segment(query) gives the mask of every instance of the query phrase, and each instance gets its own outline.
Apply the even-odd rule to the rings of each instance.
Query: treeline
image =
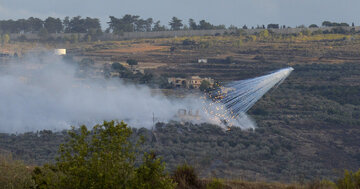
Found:
[[[222,168],[229,171],[233,168],[238,172],[242,170],[255,170],[265,175],[267,167],[273,167],[279,175],[290,176],[285,170],[295,168],[291,166],[268,165],[272,155],[268,151],[277,151],[284,156],[288,155],[287,148],[292,148],[283,140],[291,140],[281,136],[271,135],[271,139],[265,143],[255,136],[265,132],[267,128],[254,132],[245,132],[238,129],[233,130],[238,134],[242,133],[241,137],[235,138],[233,133],[226,134],[221,128],[210,125],[198,127],[188,125],[184,126],[164,125],[160,123],[156,125],[156,130],[162,133],[158,136],[152,135],[153,132],[143,128],[139,129],[130,128],[125,122],[104,121],[103,124],[97,125],[90,130],[85,126],[65,132],[61,135],[65,138],[59,146],[47,146],[46,151],[51,147],[59,148],[56,160],[40,166],[27,166],[20,161],[15,160],[5,152],[0,151],[0,173],[6,173],[0,175],[0,188],[32,188],[36,189],[49,188],[59,189],[64,188],[74,189],[101,188],[131,188],[138,189],[149,188],[172,189],[186,189],[197,188],[201,189],[224,188],[259,188],[320,188],[357,189],[360,185],[360,172],[345,171],[344,175],[331,180],[322,180],[312,175],[304,174],[309,180],[301,180],[302,184],[287,186],[274,185],[270,187],[259,186],[255,187],[251,183],[235,185],[220,179],[201,179],[199,172],[207,169]],[[229,161],[231,167],[224,167],[224,162],[229,162],[225,159],[213,158],[212,156],[224,155],[230,158],[235,151],[231,150],[239,140],[248,140],[251,138],[255,141],[243,145],[250,147],[243,152],[245,158],[250,155],[257,158],[247,157],[258,163],[261,158],[267,166],[263,166],[244,162],[242,158],[234,157],[238,162]],[[194,140],[199,140],[194,136],[197,130],[205,140],[215,140],[210,149],[207,144],[206,156],[212,155],[204,159],[203,163],[199,162],[199,152],[192,154],[181,152],[177,149],[190,149],[194,148],[201,149],[205,143],[199,142],[194,146]],[[59,134],[44,130],[34,136],[26,132],[23,136],[46,142],[53,140]],[[165,154],[160,155],[162,150],[168,153],[178,153],[169,157],[181,159],[171,162],[177,166],[170,170],[164,162],[169,156]],[[199,163],[196,169],[186,163],[186,159],[193,159]],[[155,143],[157,139],[163,144],[152,147],[146,146],[146,142]],[[294,158],[279,157],[276,162],[288,161]],[[208,177],[216,178],[217,173],[213,169]],[[161,149],[165,142],[170,145],[167,150]],[[284,144],[286,148],[279,149],[279,141]],[[185,143],[180,142],[184,136],[189,141]],[[219,139],[213,138],[214,134],[223,137]],[[220,172],[219,176],[224,178],[224,172]],[[314,170],[320,169],[310,164]],[[204,163],[212,165],[200,166]],[[304,173],[305,169],[299,172]],[[262,148],[268,150],[258,150]],[[29,139],[30,143],[34,141]],[[240,182],[234,180],[231,182]],[[304,181],[313,181],[308,183]],[[300,169],[304,169],[301,165]]]
[[[87,33],[93,35],[99,35],[103,32],[101,27],[100,20],[96,18],[76,16],[72,18],[66,16],[64,19],[49,17],[44,20],[39,18],[31,17],[27,19],[9,20],[0,20],[0,34],[11,33],[38,33],[43,35],[49,33]],[[156,21],[152,18],[141,18],[140,16],[127,14],[120,18],[113,16],[109,16],[109,20],[107,23],[107,27],[104,32],[109,33],[120,34],[123,32],[145,32],[156,31],[179,30],[201,30],[224,29],[247,29],[249,28],[245,25],[239,28],[232,25],[228,27],[222,24],[220,25],[215,25],[205,20],[201,20],[198,22],[190,18],[187,23],[184,21],[176,17],[172,17],[168,24],[161,24],[160,21]],[[254,29],[268,29],[291,28],[288,26],[270,23],[265,28],[265,25],[259,25],[250,28]],[[350,26],[346,23],[339,23],[327,21],[322,22],[322,27],[327,27]],[[318,27],[316,24],[312,24],[308,27]],[[298,27],[305,27],[304,24]],[[351,26],[355,26],[353,22]]]
[[[37,33],[44,32],[45,29],[47,33],[80,33],[97,32],[101,32],[101,27],[99,19],[95,18],[85,17],[87,18],[82,18],[79,16],[71,18],[67,17],[62,20],[58,18],[49,17],[44,20],[37,18],[31,17],[27,19],[9,20],[0,20],[0,29],[1,33]]]
[[[37,18],[31,17],[27,19],[9,20],[0,20],[0,33],[82,33],[101,34],[102,32],[100,21],[98,18],[92,18],[88,17],[84,18],[77,16],[72,18],[66,17],[64,19],[49,17],[44,20]],[[144,19],[139,16],[127,14],[120,18],[112,16],[109,17],[110,21],[106,23],[108,26],[105,31],[107,33],[121,34],[123,32],[140,32],[159,31],[191,29],[194,30],[219,29],[226,29],[225,25],[214,25],[204,20],[200,20],[197,24],[193,19],[189,19],[189,25],[184,24],[182,20],[175,17],[173,17],[167,26],[160,23],[160,21],[155,21],[151,18]]]

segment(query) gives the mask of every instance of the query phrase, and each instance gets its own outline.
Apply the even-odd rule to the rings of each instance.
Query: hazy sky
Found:
[[[245,24],[249,26],[253,26],[271,23],[276,23],[294,26],[303,24],[308,25],[313,23],[318,24],[325,20],[360,24],[360,0],[258,0],[0,0],[0,19],[11,19],[26,18],[32,16],[44,18],[48,16],[54,16],[62,18],[66,16],[75,16],[79,15],[85,17],[87,16],[100,18],[103,26],[105,26],[109,15],[120,17],[127,13],[132,14],[139,15],[144,18],[152,17],[156,20],[160,20],[163,24],[167,24],[172,16],[176,16],[182,19],[187,23],[189,18],[193,18],[197,21],[204,19],[214,24],[220,24],[241,26]]]

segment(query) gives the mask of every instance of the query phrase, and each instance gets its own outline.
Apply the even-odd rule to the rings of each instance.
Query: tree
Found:
[[[171,21],[170,20],[169,24],[171,28],[171,30],[180,30],[183,25],[182,22],[183,21],[177,18],[178,17],[173,17]]]
[[[154,188],[165,189],[170,189],[175,187],[176,185],[171,178],[167,177],[164,177],[165,164],[161,162],[161,159],[157,158],[154,152],[150,152],[152,153],[145,153],[143,159],[143,164],[139,166],[136,170],[136,176],[134,180],[135,181],[133,185],[132,184],[132,188],[139,189],[150,189]]]
[[[131,66],[138,65],[138,61],[134,59],[127,59],[127,61],[125,62],[129,63],[127,64]]]
[[[327,27],[333,27],[340,26],[349,27],[349,24],[345,23],[339,23],[327,21],[324,21],[322,24],[322,26]]]
[[[96,125],[90,132],[84,124],[78,131],[74,127],[68,132],[69,136],[67,143],[61,145],[59,150],[60,156],[55,165],[35,168],[33,177],[37,186],[43,186],[40,188],[59,188],[80,189],[93,188],[95,189],[106,188],[174,188],[175,184],[173,182],[165,172],[165,165],[152,153],[143,155],[143,160],[139,166],[134,165],[137,158],[139,149],[139,145],[143,143],[143,139],[140,139],[135,143],[130,140],[133,131],[123,122],[118,122],[112,121],[108,122],[104,121],[102,125]]]
[[[62,31],[63,30],[63,26],[61,20],[58,18],[48,17],[44,22],[44,28],[50,33],[58,33]]]
[[[135,147],[128,139],[131,135],[132,131],[124,122],[118,123],[113,121],[109,122],[105,122],[101,125],[96,125],[91,133],[85,126],[81,126],[80,133],[77,133],[74,128],[69,133],[70,139],[68,143],[60,146],[60,153],[61,155],[57,164],[60,170],[66,175],[66,179],[61,180],[64,186],[71,186],[71,188],[115,188],[115,186],[122,188],[126,188],[131,186],[131,181],[134,177]]]
[[[267,27],[267,29],[279,29],[279,24],[268,24]]]
[[[195,21],[191,18],[189,20],[189,29],[193,30],[197,30],[198,28],[198,27]]]
[[[166,27],[162,25],[160,25],[160,21],[157,21],[157,23],[156,21],[152,30],[155,31],[166,31]]]
[[[260,34],[259,34],[261,39],[263,39],[263,40],[268,38],[269,36],[269,31],[266,29],[262,31],[261,30]]]
[[[208,22],[204,21],[206,20],[201,20],[199,23],[199,29],[204,30],[206,30],[213,29],[213,25]]]
[[[68,16],[66,16],[63,21],[63,29],[65,33],[69,33],[70,32],[69,23],[70,25],[70,20]]]
[[[309,24],[309,28],[317,28],[319,27],[315,24],[311,24],[310,26]]]
[[[70,20],[68,24],[67,31],[69,33],[86,33],[87,31],[87,29],[85,23],[85,19],[82,19],[81,16],[77,16],[75,17],[74,17]]]
[[[113,70],[122,71],[120,70],[125,70],[126,68],[124,66],[117,62],[113,62],[115,63],[112,63],[111,67]]]
[[[146,19],[148,20],[140,19],[136,20],[135,23],[135,31],[143,32],[147,31],[151,31],[152,23],[153,25],[153,19],[151,18]]]
[[[210,82],[206,80],[203,80],[201,83],[200,87],[198,88],[202,91],[205,91],[209,89],[211,86]]]
[[[109,27],[108,26],[107,31],[111,31],[116,34],[121,34],[124,32],[132,32],[137,30],[138,29],[145,29],[152,25],[152,19],[147,19],[146,21],[141,19],[141,21],[139,20],[139,16],[129,15],[131,14],[127,14],[120,18],[120,19],[113,16],[109,16],[110,20],[108,23]]]
[[[40,19],[39,18],[30,17],[27,21],[29,25],[29,31],[33,33],[38,32],[43,28],[43,26],[44,22]]]
[[[322,24],[322,26],[327,27],[333,26],[332,25],[332,23],[328,21],[324,21]]]

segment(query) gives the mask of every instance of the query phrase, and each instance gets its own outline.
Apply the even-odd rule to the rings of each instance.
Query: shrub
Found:
[[[225,189],[226,187],[223,182],[219,179],[213,179],[210,181],[211,182],[207,184],[206,189]]]
[[[16,160],[13,159],[11,155],[0,154],[0,188],[29,188],[34,187],[34,183],[32,179],[31,178],[31,168],[27,166],[24,165],[23,162]]]
[[[359,189],[360,187],[360,168],[358,171],[354,173],[351,171],[345,170],[344,176],[337,181],[337,185],[339,189]]]
[[[143,158],[143,164],[139,166],[136,170],[136,177],[131,187],[136,189],[136,188],[140,189],[147,188],[151,188],[168,189],[175,188],[176,184],[176,183],[173,182],[171,178],[166,175],[164,177],[165,164],[161,162],[160,158],[156,158],[156,155],[152,152],[148,154],[146,153]]]
[[[115,63],[112,63],[111,68],[114,70],[120,70],[118,71],[122,70],[125,70],[126,68],[124,66],[117,62],[113,62]]]
[[[138,63],[138,61],[133,59],[128,59],[126,62],[129,64],[127,65],[134,66],[132,65],[137,65]]]
[[[179,166],[178,166],[174,173],[172,177],[174,181],[178,184],[176,188],[183,189],[201,188],[202,186],[202,185],[193,167],[186,164],[180,166]]]

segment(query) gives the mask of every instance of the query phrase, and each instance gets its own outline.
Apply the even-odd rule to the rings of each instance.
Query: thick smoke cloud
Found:
[[[138,86],[131,84],[126,84],[119,80],[108,80],[80,79],[74,76],[77,68],[62,61],[60,57],[48,55],[43,57],[33,58],[28,57],[23,60],[12,63],[6,66],[1,67],[0,76],[0,132],[20,132],[33,131],[45,129],[50,129],[54,130],[67,129],[72,125],[76,126],[80,124],[93,125],[104,120],[123,120],[133,127],[151,127],[153,124],[153,114],[157,121],[167,121],[173,119],[179,109],[201,109],[201,101],[197,98],[191,98],[179,100],[171,100],[160,94],[153,94],[149,88],[144,86]]]
[[[189,97],[182,99],[170,99],[160,94],[154,94],[148,87],[124,83],[118,79],[111,80],[84,78],[76,77],[77,67],[64,62],[57,56],[49,55],[36,58],[28,57],[1,67],[0,72],[0,132],[21,132],[48,129],[67,129],[72,125],[76,126],[83,124],[92,126],[105,120],[123,120],[133,127],[152,127],[155,121],[167,122],[171,120],[176,120],[213,123],[222,126],[235,126],[245,129],[256,128],[256,123],[246,113],[260,98],[272,88],[281,84],[290,74],[294,69],[290,67],[282,69],[263,76],[239,81],[235,81],[213,91],[209,98],[197,96]],[[192,113],[185,116],[175,117],[179,109],[191,110]],[[200,115],[193,115],[196,111]]]

